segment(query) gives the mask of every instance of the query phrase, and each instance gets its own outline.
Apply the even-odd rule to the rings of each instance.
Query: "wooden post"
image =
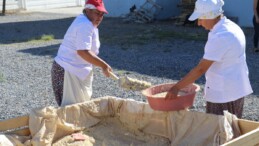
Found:
[[[5,10],[6,0],[3,0],[2,13],[2,15],[5,15]]]

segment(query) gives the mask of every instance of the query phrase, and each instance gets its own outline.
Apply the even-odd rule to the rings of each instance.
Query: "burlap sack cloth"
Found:
[[[234,137],[234,131],[237,136],[239,131],[234,120],[235,116],[228,113],[224,116],[220,116],[198,112],[193,112],[184,110],[180,111],[164,112],[156,111],[152,110],[148,104],[146,103],[128,99],[124,99],[112,97],[109,96],[96,99],[89,101],[60,108],[48,107],[33,110],[30,114],[29,125],[31,133],[31,139],[27,140],[23,145],[46,146],[50,145],[58,139],[65,136],[95,125],[99,122],[102,117],[113,117],[117,116],[124,125],[127,125],[129,128],[143,131],[145,133],[162,136],[168,138],[171,142],[171,146],[214,146],[222,144],[230,140]],[[235,127],[233,132],[233,126]],[[20,145],[22,145],[20,141]]]

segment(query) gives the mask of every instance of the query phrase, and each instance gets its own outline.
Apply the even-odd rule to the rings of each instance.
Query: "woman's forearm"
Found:
[[[104,68],[107,66],[108,66],[107,63],[100,58],[92,52],[88,50],[78,50],[77,52],[80,57],[81,57],[88,62],[94,65],[99,67]]]

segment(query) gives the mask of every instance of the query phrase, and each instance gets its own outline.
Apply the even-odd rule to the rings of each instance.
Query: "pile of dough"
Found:
[[[131,129],[133,128],[128,128],[120,121],[118,117],[114,117],[116,118],[105,118],[97,124],[94,126],[86,129],[80,133],[84,140],[80,140],[80,141],[73,139],[73,136],[69,135],[62,138],[53,144],[53,146],[169,146],[170,144],[170,140],[166,138],[159,136],[144,133],[138,130],[135,130],[138,128]]]
[[[165,98],[165,96],[166,96],[168,92],[163,92],[155,94],[151,97],[156,98]],[[183,91],[179,91],[178,94],[178,96],[182,96],[187,94],[187,93]]]
[[[126,76],[127,77],[124,77],[120,78],[119,83],[121,87],[126,89],[131,90],[137,91],[145,89],[151,87],[151,83],[149,82],[136,79],[131,78]]]

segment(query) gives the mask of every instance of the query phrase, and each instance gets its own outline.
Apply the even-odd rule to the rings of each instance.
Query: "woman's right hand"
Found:
[[[106,77],[110,77],[110,72],[112,72],[112,68],[107,64],[105,64],[102,68],[103,73]]]

